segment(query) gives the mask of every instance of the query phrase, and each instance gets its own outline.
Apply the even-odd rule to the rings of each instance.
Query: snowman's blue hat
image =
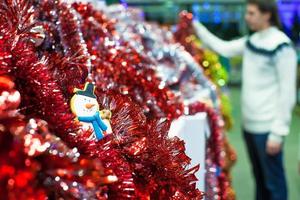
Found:
[[[76,93],[77,95],[81,95],[86,96],[92,98],[96,98],[96,95],[94,93],[95,88],[94,84],[90,83],[86,83],[84,89],[85,90],[77,90]]]

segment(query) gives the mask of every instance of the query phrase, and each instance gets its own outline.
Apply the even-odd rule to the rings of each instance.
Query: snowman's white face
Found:
[[[72,102],[72,111],[78,116],[83,116],[81,117],[87,116],[91,116],[95,115],[98,110],[99,112],[99,105],[96,99],[82,95],[80,95],[76,94],[73,98],[74,98]]]

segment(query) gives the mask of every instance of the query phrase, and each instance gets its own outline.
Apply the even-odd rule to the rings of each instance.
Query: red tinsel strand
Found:
[[[80,81],[78,84],[85,82],[87,77],[91,73],[92,67],[89,52],[88,54],[87,46],[83,38],[82,33],[80,29],[80,21],[79,16],[76,11],[72,8],[70,4],[62,3],[58,3],[58,28],[62,45],[64,49],[65,57],[66,55],[69,59],[67,63],[69,69],[75,73],[80,73],[81,79],[74,77],[76,81]],[[75,85],[68,83],[69,87],[73,88],[79,85]],[[68,81],[72,81],[72,77],[67,77]]]
[[[118,177],[118,182],[109,186],[108,197],[113,200],[124,199],[137,199],[136,193],[137,189],[134,182],[129,164],[125,160],[125,159],[119,152],[112,144],[111,140],[111,136],[108,136],[103,139],[97,142],[93,141],[79,140],[77,140],[81,142],[80,148],[86,149],[86,154],[91,157],[98,158],[102,161],[104,167],[111,168]]]
[[[10,72],[11,72],[11,67],[10,69],[11,64],[11,60],[12,56],[7,48],[7,45],[5,43],[6,38],[2,37],[1,39],[0,37],[0,75],[2,74],[6,74]]]
[[[16,116],[17,118],[20,117],[19,113],[17,109],[19,106],[21,100],[20,99],[20,93],[16,90],[14,89],[15,85],[15,84],[9,76],[5,76],[1,75],[0,78],[0,94],[1,98],[0,105],[0,121],[3,122],[3,120],[10,120],[10,119],[14,120]]]
[[[120,182],[112,188],[110,189],[115,192],[110,193],[110,198],[114,199],[127,198],[135,198],[135,190],[133,182],[133,180],[130,173],[126,173],[126,171],[130,172],[130,170],[124,162],[122,162],[122,156],[121,158],[115,149],[114,151],[110,145],[110,142],[103,144],[103,142],[100,142],[97,147],[93,148],[89,147],[88,146],[93,146],[87,143],[88,151],[90,155],[94,155],[93,154],[97,155],[101,154],[101,160],[109,166],[113,165],[116,172],[120,180]],[[84,141],[82,141],[80,146],[83,146]],[[96,150],[97,154],[95,152],[94,154],[96,148]]]
[[[70,144],[73,146],[77,146],[83,153],[100,159],[103,163],[104,167],[108,167],[114,170],[120,181],[109,187],[111,187],[109,194],[110,198],[114,199],[127,198],[134,198],[134,192],[125,190],[131,189],[134,190],[134,186],[130,170],[128,166],[122,157],[120,157],[116,150],[111,147],[109,143],[104,144],[100,143],[95,146],[95,142],[87,140],[87,135],[79,135],[84,134],[79,132],[74,132],[78,135],[69,137],[64,137],[68,144]],[[49,84],[45,89],[45,96],[41,96],[41,102],[46,102],[42,106],[41,110],[46,110],[45,113],[47,121],[51,122],[51,124],[55,126],[56,133],[60,131],[65,134],[70,133],[72,126],[74,126],[72,115],[68,116],[68,105],[60,103],[60,107],[57,105],[53,104],[53,102],[57,102],[58,98],[53,93],[49,96],[50,89]],[[52,102],[53,108],[49,109],[50,105],[48,105],[47,101],[49,97]],[[42,92],[43,88],[40,88],[35,85],[33,87]],[[51,83],[51,81],[44,78],[45,83]],[[57,112],[60,108],[64,108],[64,112]],[[40,69],[36,69],[37,73],[40,74]],[[51,114],[51,111],[55,109],[57,111]],[[35,77],[33,73],[32,73],[30,77]],[[36,82],[37,78],[35,78]]]
[[[100,145],[94,146],[93,142],[87,141],[85,137],[81,137],[77,139],[80,144],[80,148],[82,149],[90,155],[95,156],[95,155],[99,156],[100,154],[101,159],[105,165],[109,166],[115,169],[116,173],[118,176],[120,181],[114,186],[111,186],[111,190],[115,192],[110,192],[110,198],[134,198],[134,183],[133,185],[131,174],[129,169],[123,160],[114,149],[113,150],[108,141],[105,145]],[[73,39],[68,37],[64,39],[67,43],[73,43]],[[81,37],[81,33],[74,25],[72,32],[77,32]],[[60,13],[64,13],[65,8],[66,10],[66,5],[62,5]],[[77,44],[85,47],[82,42],[78,42],[77,38]],[[71,29],[69,26],[69,32]],[[75,24],[74,20],[72,23]],[[76,42],[76,37],[75,40]]]
[[[45,121],[30,119],[28,124],[19,113],[15,116],[3,115],[2,110],[0,113],[0,124],[1,128],[0,133],[0,186],[1,198],[10,200],[21,199],[45,199],[49,197],[73,199],[97,199],[102,200],[107,199],[107,193],[106,185],[117,180],[110,170],[104,170],[99,162],[100,161],[83,158],[75,149],[69,149],[60,139],[49,133]],[[11,102],[4,101],[7,112],[12,112],[15,108],[17,104],[10,106]],[[18,99],[13,96],[16,91],[11,89],[3,89],[10,93],[9,100]],[[1,97],[6,97],[6,93],[2,93]],[[0,85],[0,91],[4,88]],[[94,183],[94,187],[90,186]],[[0,77],[1,82],[3,77]]]
[[[116,34],[115,27],[116,20],[114,19],[110,19],[101,11],[93,8],[93,7],[90,3],[86,4],[82,3],[76,3],[76,2],[72,4],[72,6],[84,19],[90,18],[91,20],[89,21],[93,22],[94,20],[100,25],[101,23],[101,28],[104,32],[105,30],[105,34],[115,35]]]
[[[11,54],[10,47],[15,45],[22,36],[26,37],[28,34],[32,36],[32,35],[28,30],[32,25],[32,18],[34,14],[34,10],[33,9],[28,2],[24,1],[17,1],[19,6],[17,9],[23,8],[25,12],[21,13],[16,19],[16,10],[11,7],[12,1],[4,0],[0,5],[0,63],[0,74],[6,74],[12,71],[12,67],[11,60],[12,56]],[[16,26],[17,23],[20,26]],[[18,38],[17,36],[18,33]]]
[[[114,127],[112,141],[124,156],[131,161],[131,168],[135,174],[134,178],[138,188],[138,194],[144,197],[148,194],[152,199],[166,199],[180,193],[180,196],[189,199],[201,199],[201,193],[195,189],[195,183],[196,179],[194,173],[198,170],[198,166],[187,170],[190,160],[184,152],[185,149],[182,141],[177,138],[169,139],[167,135],[170,124],[165,121],[156,121],[148,122],[141,109],[135,105],[128,97],[110,93],[104,98],[100,98],[98,102],[102,102],[102,107],[111,110],[113,114],[112,123]]]
[[[48,97],[49,94],[51,97],[56,90],[50,91],[44,88],[49,87],[46,83],[51,83],[50,86],[53,86],[51,81],[51,73],[48,71],[43,62],[39,61],[34,53],[34,47],[28,43],[18,41],[16,51],[15,48],[13,53],[20,55],[14,61],[19,68],[16,69],[19,80],[20,81],[28,82],[29,88],[24,88],[22,92],[29,97],[35,96],[33,105],[38,105],[42,108],[40,114],[45,118],[50,120],[52,126],[57,125],[53,120],[53,116],[57,117],[56,119],[58,122],[67,121],[56,114],[52,114],[51,112],[45,113],[49,103],[52,104],[52,102],[44,103],[50,100],[55,100],[55,98]],[[134,185],[129,166],[123,157],[119,155],[118,151],[114,149],[109,137],[99,142],[87,141],[84,132],[82,135],[78,134],[75,142],[75,137],[69,138],[66,140],[73,146],[78,146],[82,151],[91,156],[99,157],[104,161],[104,165],[116,169],[115,173],[117,174],[120,180],[118,184],[111,186],[110,193],[111,197],[117,199],[131,198],[131,199],[136,197]],[[162,185],[166,188],[160,190],[162,195],[166,197],[172,196],[173,199],[184,197],[187,193],[190,197],[194,197],[199,194],[191,189],[191,188],[186,186],[175,189],[179,186],[174,185],[174,176],[169,181],[165,181]],[[128,147],[123,152],[125,156],[129,156],[131,152],[136,152],[137,149],[143,150],[142,146],[144,146],[144,138],[142,134],[137,137],[137,141],[133,135],[128,136],[124,133],[128,133],[128,131],[123,133],[123,135],[134,144],[133,149]],[[184,173],[189,184],[193,180],[192,176],[190,177],[188,172]],[[163,160],[159,160],[162,166],[168,166],[167,164],[173,163],[175,162],[162,163]],[[160,134],[158,134],[158,138],[153,144],[161,141]],[[69,113],[69,109],[65,109],[60,113]],[[147,198],[147,194],[139,194],[139,196],[143,196],[143,198]],[[157,153],[159,150],[154,151],[150,148],[149,152]],[[37,82],[29,78],[33,75],[33,78],[37,78]],[[178,154],[182,156],[178,156],[186,159],[185,154]],[[149,171],[144,173],[152,174],[156,172]],[[116,142],[117,146],[120,146],[121,142]],[[149,132],[149,138],[151,132],[147,129],[144,131]],[[41,79],[45,76],[46,78],[45,82]],[[159,185],[158,179],[154,185]],[[36,94],[41,91],[44,94]],[[147,163],[151,164],[151,158]],[[178,169],[180,173],[181,171],[180,165]],[[24,69],[19,69],[20,67],[24,67]],[[32,91],[32,89],[37,89],[36,91]],[[164,152],[169,153],[165,149]],[[29,65],[27,67],[22,65]],[[165,174],[168,176],[169,172]],[[133,164],[138,167],[139,165]],[[147,119],[144,116],[143,119]],[[56,89],[57,87],[51,88]],[[150,183],[152,182],[150,178]],[[174,169],[170,166],[171,169]]]
[[[46,123],[40,121],[30,120],[27,126],[23,116],[19,113],[17,109],[20,103],[20,93],[14,89],[14,82],[7,76],[0,76],[0,95],[1,99],[0,106],[0,183],[0,190],[1,198],[10,200],[25,199],[31,198],[39,200],[46,199],[51,192],[51,187],[43,186],[43,181],[49,182],[52,179],[53,186],[56,186],[57,190],[53,192],[61,197],[73,196],[85,190],[90,190],[81,184],[85,184],[85,180],[90,178],[89,173],[93,173],[93,177],[97,174],[102,175],[97,181],[94,177],[91,181],[97,185],[109,183],[101,173],[104,171],[98,167],[97,171],[95,174],[96,163],[99,167],[99,163],[89,160],[84,160],[78,156],[74,150],[69,150],[62,142],[47,131]],[[78,186],[81,186],[80,190],[69,190],[61,186],[65,183],[62,174],[62,170],[69,179],[78,182]],[[82,178],[75,175],[76,170],[81,170],[86,175]],[[81,168],[83,162],[89,163],[90,167]],[[95,196],[96,192],[84,192],[91,197]],[[80,188],[73,184],[73,189]],[[63,179],[55,181],[53,181],[59,177]],[[59,195],[61,192],[66,193],[66,195]],[[34,157],[39,156],[37,160]]]
[[[23,83],[18,86],[23,87],[21,91],[24,93],[24,99],[35,99],[34,104],[32,105],[29,102],[29,106],[36,106],[38,110],[37,111],[42,118],[48,121],[51,126],[55,131],[60,136],[65,139],[67,138],[69,139],[74,137],[73,133],[77,132],[78,128],[74,123],[74,116],[70,113],[68,105],[64,98],[59,86],[56,81],[52,78],[51,74],[46,65],[46,60],[38,60],[37,56],[34,49],[31,44],[22,43],[18,43],[16,47],[12,52],[13,56],[14,65],[16,69],[15,73],[18,78]],[[26,97],[29,93],[33,96]]]
[[[189,110],[190,114],[194,114],[198,112],[206,112],[208,115],[210,125],[211,129],[211,136],[208,142],[208,146],[213,150],[209,153],[212,153],[213,157],[213,161],[217,164],[217,167],[222,168],[220,169],[224,168],[225,163],[224,156],[224,147],[223,138],[222,127],[220,123],[220,117],[214,110],[203,103],[199,102],[196,102],[196,103],[189,105]],[[220,189],[219,194],[221,200],[226,200],[227,198],[227,189],[230,185],[230,183],[224,171],[221,171],[219,177],[218,175],[219,184],[218,184]]]
[[[147,114],[147,116],[156,117],[166,117],[173,119],[181,115],[183,107],[176,99],[175,95],[170,90],[164,86],[161,86],[161,80],[156,77],[153,64],[148,58],[144,57],[130,47],[128,43],[121,41],[118,36],[114,36],[107,31],[107,24],[114,23],[109,21],[100,24],[104,17],[97,21],[99,11],[95,11],[90,13],[97,15],[94,18],[86,12],[92,10],[90,5],[79,4],[74,4],[74,6],[81,15],[84,21],[82,24],[82,29],[84,37],[88,45],[89,51],[93,58],[92,62],[96,67],[94,71],[96,83],[98,87],[118,90],[123,94],[127,94],[142,106]],[[91,40],[91,38],[97,38],[97,40]],[[88,8],[83,9],[84,5]]]
[[[113,150],[107,145],[99,145],[99,148],[87,149],[89,150],[87,151],[91,154],[96,151],[98,152],[94,154],[98,155],[95,157],[98,157],[100,152],[101,158],[101,160],[104,160],[106,164],[106,167],[110,168],[112,167],[118,170],[116,171],[119,172],[120,172],[125,163],[123,162],[118,153],[115,153],[117,152]],[[124,181],[126,181],[125,188],[121,188],[124,190],[125,190],[131,187],[128,180],[129,180],[133,179],[131,177],[131,174],[128,175],[130,175],[127,179],[122,176],[122,175],[126,176],[126,175],[118,173],[120,176],[124,178]],[[117,193],[113,192],[112,193],[111,197],[116,196],[119,198],[115,198],[118,199],[124,195],[126,194],[126,190],[125,192],[121,192]],[[65,193],[65,192],[62,194],[67,195],[72,195],[72,193]],[[101,154],[101,149],[104,149],[106,153],[102,152]],[[58,192],[60,188],[54,187],[56,188],[56,192]],[[6,106],[7,106],[12,104],[7,104],[8,102],[4,101],[6,104]],[[5,81],[7,79],[2,79],[8,84],[10,82]],[[84,140],[82,141],[87,141],[86,138],[84,138],[80,137]],[[120,184],[118,184],[114,187],[120,187]],[[47,164],[47,166],[51,165],[52,162]],[[17,102],[16,106],[14,106],[15,108],[18,104]],[[89,148],[91,147],[90,143],[89,145]],[[128,198],[133,196],[127,196]],[[10,99],[13,99],[11,96]],[[4,109],[7,109],[5,106]],[[111,191],[115,191],[117,190],[113,190]],[[1,115],[2,117],[4,116],[2,115]],[[126,170],[129,171],[129,170],[130,169]],[[55,184],[57,183],[55,182],[54,182]],[[26,197],[22,198],[25,199],[25,198]]]
[[[48,0],[39,2],[36,7],[39,12],[37,20],[42,20],[37,23],[42,25],[44,29],[45,39],[41,46],[39,48],[39,54],[47,56],[49,59],[48,65],[60,85],[65,96],[69,97],[73,93],[73,88],[78,87],[85,82],[88,75],[91,71],[90,55],[87,51],[85,42],[82,37],[82,34],[80,30],[80,17],[73,8],[69,8],[68,4],[58,1]]]
[[[189,106],[189,114],[193,115],[194,114],[198,112],[206,112],[208,115],[210,125],[212,133],[211,140],[208,142],[211,142],[215,149],[214,151],[215,153],[215,161],[219,166],[223,166],[224,164],[223,148],[223,136],[220,116],[214,111],[214,109],[201,102],[196,102],[190,105]]]
[[[51,193],[61,196],[68,199],[70,198],[83,199],[107,199],[107,193],[108,189],[105,185],[113,183],[117,181],[117,179],[109,168],[103,168],[101,162],[97,159],[91,159],[79,154],[77,148],[70,149],[58,138],[51,134],[48,130],[45,122],[38,120],[30,120],[30,122],[27,126],[27,132],[30,132],[31,136],[26,135],[25,144],[30,144],[28,148],[32,150],[37,139],[42,142],[42,146],[49,146],[45,151],[43,157],[39,156],[40,158],[42,170],[48,178],[43,181],[43,183]],[[35,135],[35,137],[32,141],[32,146],[27,140],[33,138],[35,133],[40,135]],[[41,136],[40,138],[36,137]]]
[[[83,30],[91,30],[95,29],[95,24],[96,26],[97,22],[93,21],[93,23],[91,23],[91,17],[89,17],[87,22],[83,24],[87,25],[85,24],[91,24],[91,26],[87,28],[86,26]],[[115,54],[121,58],[124,57],[121,55],[127,56],[127,54],[124,55],[124,54],[119,55],[119,52]],[[139,141],[138,139],[137,143],[133,143],[136,144],[137,144],[143,141],[144,138],[139,139],[142,141]],[[99,30],[98,33],[106,33],[106,31],[103,31]],[[90,34],[88,38],[96,38],[98,36],[99,38],[99,35],[95,36],[96,37],[91,37],[91,36]],[[120,62],[116,62],[115,61],[116,65],[120,65],[121,62],[119,61]],[[98,51],[102,53],[106,50],[104,48],[103,51]],[[116,73],[120,70],[115,70],[115,74]],[[115,50],[114,47],[110,50]],[[127,137],[132,139],[132,136],[130,137],[127,136]],[[130,81],[128,80],[129,81],[124,81],[125,83]],[[123,154],[127,155],[128,155],[128,151],[127,154],[125,153]],[[98,74],[103,74],[102,72]],[[120,53],[123,53],[121,50]],[[119,138],[117,135],[116,138]],[[85,10],[87,9],[83,9],[81,10]],[[82,16],[86,16],[85,14]],[[122,66],[123,68],[126,66]],[[108,61],[112,62],[111,60]],[[123,77],[126,78],[126,77],[127,76]],[[106,48],[108,47],[103,47]],[[133,68],[132,71],[134,70]],[[103,76],[106,77],[108,76]],[[131,149],[133,148],[128,148]],[[100,25],[99,27],[101,27]],[[105,42],[104,40],[103,42]],[[100,80],[102,80],[101,78]],[[149,137],[151,137],[150,135]],[[135,146],[134,144],[133,146]],[[135,163],[134,161],[133,163]],[[175,180],[174,182],[176,182]]]
[[[167,135],[161,133],[168,133],[169,128],[169,124],[160,122],[153,121],[149,125],[151,128],[148,136],[149,140],[149,148],[154,152],[161,151],[160,155],[150,154],[149,157],[149,162],[153,161],[158,169],[162,168],[169,169],[156,174],[155,173],[155,178],[162,189],[155,191],[152,195],[152,199],[165,199],[168,195],[164,197],[163,194],[167,192],[167,191],[175,196],[178,193],[185,194],[181,196],[187,199],[201,199],[201,193],[197,190],[195,190],[195,183],[197,179],[194,174],[195,172],[199,170],[199,165],[187,170],[187,168],[190,163],[190,158],[188,158],[184,152],[185,151],[184,142],[175,137],[171,140],[167,140]],[[162,138],[166,142],[159,142]]]
[[[45,61],[38,59],[35,49],[33,39],[35,39],[36,34],[31,31],[36,25],[34,20],[35,12],[29,1],[24,2],[24,1],[15,0],[11,2],[9,0],[2,3],[0,8],[1,18],[2,20],[5,15],[6,23],[1,24],[2,32],[1,37],[5,38],[5,42],[3,39],[3,44],[11,55],[10,71],[23,83],[18,86],[22,87],[21,92],[30,91],[24,95],[24,100],[29,99],[31,94],[36,97],[36,105],[31,106],[39,106],[36,109],[41,116],[46,118],[52,125],[57,124],[56,128],[61,136],[66,137],[65,133],[74,131],[75,127],[72,121],[74,117],[68,112],[68,108],[60,89],[52,77],[45,65]],[[56,120],[58,119],[63,119],[63,122]],[[57,110],[57,113],[53,113],[53,110]]]
[[[47,120],[51,126],[51,128],[67,142],[71,146],[78,146],[81,151],[87,154],[92,154],[96,155],[104,160],[105,157],[105,165],[117,169],[116,173],[121,183],[116,185],[111,193],[116,196],[116,200],[120,197],[133,198],[134,188],[132,181],[131,173],[124,160],[118,156],[117,152],[110,147],[110,149],[106,148],[107,156],[101,155],[101,151],[96,148],[92,148],[94,142],[88,142],[87,139],[86,134],[80,133],[78,127],[73,121],[74,117],[70,112],[68,105],[65,101],[63,96],[56,82],[52,77],[50,72],[43,61],[39,61],[35,52],[35,50],[32,44],[24,42],[18,42],[12,51],[15,70],[14,72],[18,78],[22,83],[20,86],[27,86],[22,88],[22,92],[25,96],[24,100],[28,99],[25,105],[30,105],[37,106],[37,111],[42,118]],[[112,154],[116,160],[111,159],[110,154]],[[82,141],[85,141],[86,146],[82,145]],[[123,168],[119,166],[124,166]]]
[[[15,143],[13,137],[6,131],[4,132],[0,131],[1,138],[0,141],[1,146],[0,151],[0,187],[1,199],[14,200],[26,199],[29,198],[41,200],[47,198],[46,190],[40,186],[36,180],[40,165],[36,162],[33,162],[26,158],[23,152],[23,148],[21,143]],[[9,128],[8,126],[4,128]]]
[[[225,164],[225,160],[223,155],[227,152],[224,151],[224,144],[222,144],[217,140],[224,142],[223,140],[224,129],[223,125],[220,125],[222,120],[216,113],[215,115],[213,110],[209,108],[204,109],[204,111],[207,112],[210,118],[212,131],[213,135],[214,135],[210,142],[209,146],[213,149],[211,153],[215,154],[216,162],[223,170],[218,178],[219,179],[220,195],[220,199],[228,199],[228,195],[230,195],[228,192],[230,188],[230,181],[228,176],[224,170]],[[180,17],[178,25],[177,30],[174,35],[177,41],[184,45],[187,50],[192,54],[195,60],[199,63],[201,62],[203,53],[201,49],[198,47],[196,45],[193,41],[188,39],[191,35],[195,34],[192,25],[193,15],[185,11],[180,13]],[[216,143],[222,146],[217,147]],[[218,134],[222,138],[218,139]]]
[[[192,42],[194,41],[188,39],[191,35],[195,34],[192,26],[193,14],[186,11],[182,11],[179,16],[179,23],[178,21],[176,32],[174,33],[174,37],[176,40],[178,42],[185,47],[185,48],[194,58],[199,64],[202,59],[204,53],[203,50],[196,46],[195,42]]]
[[[20,192],[19,190],[19,196],[17,197],[22,197],[22,192],[28,197],[33,197],[33,187],[24,187],[27,183],[32,181],[32,173],[30,167],[25,167],[21,160],[25,157],[17,153],[22,151],[20,145],[11,145],[14,139],[10,133],[9,135],[9,131],[13,130],[11,124],[13,123],[17,126],[21,123],[23,123],[22,116],[19,114],[17,109],[20,103],[20,93],[14,89],[14,83],[9,77],[5,76],[0,76],[0,96],[3,101],[0,102],[0,169],[0,190],[1,198],[5,199],[14,200],[18,198],[14,195],[15,188],[19,189],[20,188],[24,191]],[[41,192],[43,197],[46,197],[45,192],[41,189],[35,187],[36,197],[40,197]],[[9,193],[8,191],[12,191],[14,193]],[[32,171],[36,171],[36,169],[32,169]],[[22,198],[25,199],[25,196]]]

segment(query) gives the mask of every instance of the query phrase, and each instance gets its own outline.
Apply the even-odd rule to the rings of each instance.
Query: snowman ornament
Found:
[[[93,133],[90,138],[91,139],[97,138],[95,139],[100,140],[107,134],[108,134],[107,129],[111,132],[111,128],[109,122],[105,121],[101,118],[101,114],[99,110],[99,105],[97,101],[96,95],[94,94],[95,86],[91,83],[86,83],[84,89],[84,90],[75,89],[74,92],[75,93],[71,99],[70,106],[71,104],[71,110],[77,117],[77,119],[81,122],[83,130],[89,130],[87,129],[93,130]]]

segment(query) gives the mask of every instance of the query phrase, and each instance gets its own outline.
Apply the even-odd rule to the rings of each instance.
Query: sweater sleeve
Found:
[[[289,134],[289,129],[291,121],[292,116],[292,112],[296,102],[296,94],[297,60],[297,56],[295,50],[291,46],[287,46],[280,50],[275,56],[276,68],[279,85],[279,95],[277,99],[277,108],[275,117],[271,126],[271,133],[269,136],[269,140],[276,140],[281,143],[280,138]]]
[[[242,55],[245,48],[246,44],[247,37],[242,37],[242,38],[230,41],[225,41],[217,37],[207,30],[206,27],[197,21],[193,21],[193,25],[196,32],[196,34],[201,40],[204,44],[206,46],[217,53],[225,57],[231,57],[235,56]]]

